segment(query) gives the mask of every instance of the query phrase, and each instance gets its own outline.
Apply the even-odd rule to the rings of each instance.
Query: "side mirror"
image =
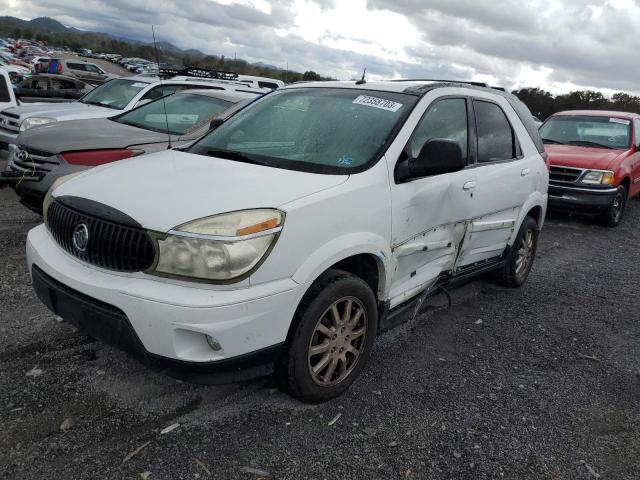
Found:
[[[417,158],[407,158],[398,163],[396,171],[396,177],[398,181],[402,182],[410,180],[410,179],[455,172],[464,169],[466,165],[466,159],[458,142],[445,139],[432,139],[424,144]]]
[[[224,123],[224,119],[220,118],[215,118],[211,121],[210,126],[210,130],[213,130],[217,128]]]

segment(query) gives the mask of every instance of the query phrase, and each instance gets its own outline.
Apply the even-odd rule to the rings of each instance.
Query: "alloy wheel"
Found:
[[[522,276],[526,274],[531,265],[534,253],[534,230],[528,229],[521,239],[520,246],[517,252],[515,264],[515,272],[518,277],[522,278]]]
[[[308,352],[308,366],[310,375],[315,383],[322,386],[331,386],[342,382],[354,369],[364,348],[367,334],[367,320],[366,311],[362,303],[354,297],[343,297],[332,304],[323,314],[318,321],[310,341]]]

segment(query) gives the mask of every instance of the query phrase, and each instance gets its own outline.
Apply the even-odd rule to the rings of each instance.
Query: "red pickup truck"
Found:
[[[549,195],[549,209],[568,211],[588,215],[598,216],[604,225],[614,227],[620,223],[628,199],[640,194],[640,115],[613,111],[565,111],[553,115],[545,121],[540,130],[550,166]]]

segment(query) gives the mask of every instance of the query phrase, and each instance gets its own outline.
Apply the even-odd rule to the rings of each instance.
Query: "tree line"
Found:
[[[599,92],[590,90],[576,91],[561,95],[554,96],[549,92],[536,87],[517,90],[512,92],[516,96],[528,106],[532,114],[544,120],[554,113],[566,110],[609,110],[631,112],[640,114],[640,97],[621,92],[616,93],[609,99]]]

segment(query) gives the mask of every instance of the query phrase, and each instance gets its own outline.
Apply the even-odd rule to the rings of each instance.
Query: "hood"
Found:
[[[608,170],[617,158],[627,153],[627,151],[569,145],[561,145],[545,144],[545,150],[548,154],[550,165],[555,166],[564,166],[587,169]]]
[[[54,154],[65,151],[94,149],[122,148],[134,145],[140,145],[154,143],[167,142],[166,134],[151,131],[126,125],[104,118],[76,120],[48,124],[21,132],[17,142],[21,146]]]
[[[347,180],[349,176],[315,174],[250,164],[171,150],[138,157],[92,169],[65,183],[52,193],[56,197],[67,195],[81,197],[105,204],[126,214],[148,229],[165,232],[181,224],[207,216],[239,210],[258,208],[277,208],[296,199],[339,185]]]
[[[96,105],[90,105],[75,101],[66,103],[51,103],[25,104],[7,109],[3,112],[8,112],[19,116],[21,120],[31,117],[45,117],[54,118],[59,121],[77,119],[107,117],[119,114],[121,110],[112,109]]]

